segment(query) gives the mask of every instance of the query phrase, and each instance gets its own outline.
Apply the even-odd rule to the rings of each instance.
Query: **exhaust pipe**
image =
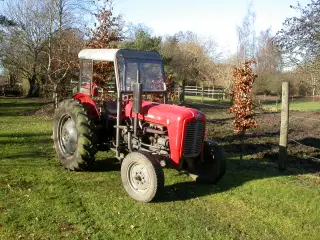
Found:
[[[142,101],[142,84],[140,80],[140,70],[137,70],[137,82],[133,84],[133,111],[136,115],[135,114],[134,125],[134,136],[137,137],[138,120],[138,116],[141,111]]]

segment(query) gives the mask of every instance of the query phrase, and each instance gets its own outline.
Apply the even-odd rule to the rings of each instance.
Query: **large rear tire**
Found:
[[[216,142],[207,140],[204,143],[203,152],[200,161],[193,161],[191,169],[191,175],[198,183],[213,184],[217,182],[224,176],[226,169],[226,161],[225,156],[223,150]]]
[[[96,151],[95,137],[93,133],[93,121],[90,119],[86,110],[78,101],[71,99],[61,102],[55,111],[53,121],[53,134],[54,146],[58,157],[62,165],[69,170],[86,170],[94,160],[94,156]]]
[[[151,156],[138,152],[130,152],[124,159],[121,166],[121,176],[124,188],[129,195],[129,196],[138,201],[145,202],[149,202],[159,196],[163,189],[164,185],[164,176],[163,171],[159,162]]]

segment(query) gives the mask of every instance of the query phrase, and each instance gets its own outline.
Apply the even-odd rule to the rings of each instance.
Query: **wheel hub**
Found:
[[[130,184],[133,189],[138,192],[145,191],[149,188],[149,174],[147,170],[143,165],[135,163],[135,164],[132,165],[129,172],[129,178]]]
[[[63,153],[67,155],[72,155],[76,151],[77,145],[77,132],[76,125],[73,119],[69,116],[65,116],[65,117],[61,119],[61,122],[59,132],[59,139],[60,147]]]

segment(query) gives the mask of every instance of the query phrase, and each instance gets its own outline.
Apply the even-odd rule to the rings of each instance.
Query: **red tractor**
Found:
[[[224,175],[226,166],[222,149],[213,141],[204,140],[205,134],[206,117],[203,113],[195,109],[167,104],[167,96],[163,63],[159,54],[155,52],[149,52],[119,49],[85,49],[79,52],[80,64],[80,78],[76,93],[72,98],[61,102],[54,115],[53,136],[55,149],[59,159],[64,167],[71,170],[85,170],[93,163],[97,151],[110,150],[115,152],[115,157],[121,162],[121,176],[124,188],[133,199],[144,202],[150,202],[160,193],[164,186],[164,180],[163,167],[169,167],[181,170],[186,170],[197,182],[214,184]],[[115,85],[116,101],[108,101],[101,98],[103,91],[93,80],[93,61],[113,62],[115,73]],[[150,94],[162,95],[163,103],[154,102],[147,100]]]

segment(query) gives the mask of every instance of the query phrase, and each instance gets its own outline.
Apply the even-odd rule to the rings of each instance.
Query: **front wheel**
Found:
[[[145,202],[150,202],[159,195],[162,190],[164,186],[164,176],[163,171],[159,162],[152,157],[152,155],[149,156],[145,154],[138,152],[130,152],[124,159],[121,166],[121,175],[122,181],[124,188],[129,195],[129,196],[138,201]]]
[[[191,166],[189,165],[191,172],[191,176],[197,181],[195,182],[212,184],[217,182],[224,176],[226,169],[226,162],[223,150],[216,142],[207,140],[204,142],[204,146],[202,156],[198,159],[193,160]]]

